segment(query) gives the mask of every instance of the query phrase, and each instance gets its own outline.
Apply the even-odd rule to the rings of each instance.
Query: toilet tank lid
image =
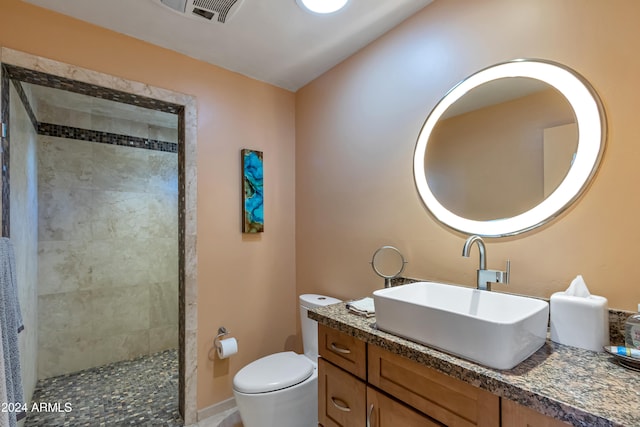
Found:
[[[234,389],[242,393],[253,394],[270,392],[287,388],[300,383],[304,381],[312,375],[314,368],[313,363],[303,355],[288,351],[269,355],[252,362],[244,367],[234,376],[233,383]]]
[[[309,308],[313,308],[325,306],[337,303],[342,302],[341,300],[331,297],[322,295],[314,294],[303,294],[299,296],[300,304],[305,307]]]

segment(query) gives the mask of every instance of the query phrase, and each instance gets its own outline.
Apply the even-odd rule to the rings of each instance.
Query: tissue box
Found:
[[[607,299],[603,297],[591,295],[586,297],[567,295],[563,292],[556,292],[551,296],[550,305],[551,340],[558,343],[594,351],[603,351],[603,346],[609,345],[609,321]]]

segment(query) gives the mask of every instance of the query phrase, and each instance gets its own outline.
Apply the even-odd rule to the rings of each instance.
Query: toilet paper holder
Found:
[[[224,337],[230,334],[224,326],[218,328],[218,333],[214,339],[213,343],[216,350],[219,346],[219,341]]]

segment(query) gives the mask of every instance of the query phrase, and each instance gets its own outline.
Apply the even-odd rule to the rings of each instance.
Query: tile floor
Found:
[[[33,402],[37,405],[42,405],[42,411],[29,411],[24,427],[79,427],[88,426],[92,427],[149,426],[177,427],[183,425],[178,409],[178,362],[176,349],[162,352],[129,361],[125,361],[39,381],[33,396]],[[236,427],[232,424],[223,427]]]

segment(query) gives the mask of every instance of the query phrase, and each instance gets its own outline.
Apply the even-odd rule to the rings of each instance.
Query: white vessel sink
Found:
[[[511,369],[530,356],[546,342],[549,307],[547,302],[537,299],[432,282],[418,282],[411,284],[374,291],[374,296],[377,326],[381,330],[427,345],[495,369]]]

